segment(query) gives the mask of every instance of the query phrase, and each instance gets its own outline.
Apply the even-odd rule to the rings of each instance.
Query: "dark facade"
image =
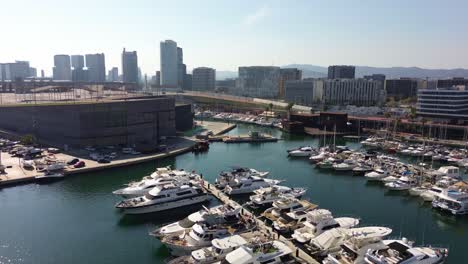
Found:
[[[41,142],[59,147],[95,145],[100,146],[113,145],[134,146],[140,149],[156,148],[163,137],[175,136],[175,104],[174,99],[163,97],[155,97],[146,99],[132,99],[125,101],[114,101],[95,103],[67,104],[62,105],[8,106],[1,107],[0,116],[0,128],[20,135],[32,134]]]
[[[450,79],[443,79],[437,80],[437,88],[450,88],[454,86],[463,85],[468,86],[468,79],[462,78],[454,78]]]
[[[285,100],[288,102],[300,105],[309,106],[313,105],[313,100],[314,82],[311,80],[303,80],[301,81],[286,81],[285,86]]]
[[[101,54],[87,54],[85,55],[86,61],[86,65],[88,73],[87,80],[91,82],[105,82],[106,80],[105,59],[105,57],[103,53],[99,53]]]
[[[122,68],[123,82],[134,83],[138,83],[139,80],[138,75],[138,63],[137,52],[135,51],[131,52],[127,51],[124,48],[122,55]]]
[[[328,79],[354,79],[355,77],[355,66],[339,65],[333,65],[328,67]]]
[[[302,78],[302,71],[296,68],[281,68],[280,71],[280,76],[279,93],[278,97],[280,98],[284,98],[285,94],[285,83],[288,81],[292,81],[301,80]]]
[[[416,79],[410,79],[403,78],[399,79],[388,79],[385,81],[385,85],[387,96],[388,97],[392,97],[398,100],[400,99],[412,97],[416,97],[417,96],[417,92],[418,82]]]
[[[192,129],[193,125],[193,118],[192,105],[190,104],[180,104],[182,105],[177,105],[175,106],[175,110],[176,130],[179,131],[184,131]]]

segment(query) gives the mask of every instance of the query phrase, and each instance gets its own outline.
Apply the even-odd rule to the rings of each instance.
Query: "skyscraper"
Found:
[[[88,81],[93,82],[105,82],[106,78],[105,63],[105,57],[103,53],[98,53],[96,54],[86,54],[86,64],[88,75]]]
[[[75,81],[87,81],[87,77],[86,72],[84,69],[85,64],[83,55],[73,55],[71,56],[72,76],[72,80]]]
[[[239,67],[239,71],[238,86],[235,93],[243,96],[265,98],[276,98],[279,92],[280,68],[272,66],[252,66],[248,67]]]
[[[161,87],[178,87],[179,83],[178,81],[179,69],[179,62],[183,60],[183,56],[182,51],[178,52],[177,43],[171,40],[167,40],[160,43],[160,58],[161,80]]]
[[[183,62],[183,52],[182,48],[178,47],[177,48],[177,58],[178,76],[178,87],[180,88],[184,88],[184,78],[186,74],[186,66]]]
[[[302,78],[302,71],[296,68],[283,68],[281,69],[280,70],[280,76],[279,93],[278,97],[283,98],[285,95],[285,83],[286,81],[301,80]]]
[[[113,82],[117,82],[119,79],[118,69],[117,67],[113,67],[110,71],[109,69],[108,76],[108,81]]]
[[[192,74],[192,90],[197,91],[215,91],[216,73],[215,69],[210,68],[206,67],[201,67],[193,69]]]
[[[337,65],[333,65],[328,67],[328,79],[354,79],[355,77],[355,66]]]
[[[134,83],[138,83],[139,79],[138,78],[138,63],[137,52],[135,51],[126,51],[124,47],[122,55],[122,66],[123,82]]]
[[[61,54],[62,55],[55,55],[54,57],[53,78],[55,80],[71,80],[71,73],[70,56]]]

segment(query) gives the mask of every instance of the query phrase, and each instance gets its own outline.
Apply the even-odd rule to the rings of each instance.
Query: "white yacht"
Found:
[[[282,181],[277,180],[269,179],[262,178],[257,176],[253,176],[253,177],[235,179],[233,184],[231,185],[227,185],[225,188],[224,192],[230,195],[245,194],[251,193],[256,190],[261,188],[270,187],[278,184]]]
[[[447,189],[441,193],[437,194],[432,202],[432,208],[439,209],[443,211],[447,211],[455,215],[463,215],[468,214],[468,193],[458,190]]]
[[[216,238],[211,241],[211,246],[202,248],[194,251],[188,256],[182,256],[172,260],[166,264],[208,264],[224,260],[227,254],[248,243],[245,238],[239,235],[234,235],[223,238]]]
[[[297,149],[289,151],[288,152],[288,156],[293,157],[309,157],[312,155],[318,154],[317,153],[316,149],[313,148],[309,146],[304,146],[306,147],[301,147]]]
[[[292,252],[290,248],[282,242],[278,241],[270,241],[272,242],[263,243],[250,246],[242,246],[237,249],[226,255],[225,264],[260,264],[264,263],[273,264],[282,264],[297,263],[292,256]]]
[[[335,164],[332,166],[334,170],[339,171],[351,171],[358,165],[352,160],[346,160],[341,163]]]
[[[365,263],[372,264],[391,264],[395,263],[404,264],[415,264],[419,263],[430,264],[436,264],[443,263],[448,254],[448,250],[443,248],[421,247],[413,247],[412,242],[409,242],[405,237],[401,240],[384,240],[383,243],[384,247],[379,249],[368,249],[365,255]]]
[[[191,214],[185,218],[179,221],[158,228],[149,234],[153,236],[160,237],[167,235],[181,235],[184,231],[188,231],[194,224],[199,223],[216,224],[233,223],[239,221],[241,207],[233,207],[227,204],[223,204],[210,208],[209,209],[203,206],[203,209]]]
[[[320,152],[319,154],[315,155],[309,157],[309,161],[313,163],[316,163],[322,161],[327,158],[328,158],[328,153],[326,152]]]
[[[437,186],[432,186],[431,188],[421,193],[420,196],[425,202],[432,202],[438,194],[442,193],[444,190],[445,189]]]
[[[371,227],[364,227],[347,229],[343,228],[335,228],[324,232],[316,237],[311,239],[309,244],[307,245],[312,254],[316,256],[325,256],[331,253],[338,252],[343,244],[351,238],[356,239],[376,240],[381,239],[389,235],[393,231],[389,228],[385,227],[377,227],[373,226]]]
[[[408,190],[413,187],[416,186],[417,182],[414,178],[412,178],[405,176],[401,176],[397,181],[391,182],[386,183],[385,186],[390,190],[397,191],[401,191]]]
[[[428,188],[421,186],[416,186],[418,187],[414,187],[410,189],[409,190],[409,194],[413,196],[419,196],[424,192],[428,190]]]
[[[254,191],[254,195],[251,195],[249,198],[253,206],[265,206],[270,204],[284,196],[299,198],[306,192],[306,188],[292,188],[285,186],[274,185],[275,186],[258,189]]]
[[[289,197],[282,197],[282,198],[272,203],[272,207],[269,208],[262,213],[262,216],[269,220],[273,222],[283,215],[289,212],[301,211],[312,210],[318,207],[317,205],[313,204],[306,200],[300,200],[295,198]]]
[[[295,240],[300,243],[306,243],[315,237],[319,235],[328,230],[341,227],[342,228],[353,228],[359,224],[359,219],[347,217],[333,218],[332,214],[329,210],[323,209],[318,209],[307,212],[307,221],[303,222],[303,227],[296,229],[292,235]]]
[[[190,178],[182,176],[162,176],[157,178],[144,179],[139,182],[131,183],[126,187],[113,191],[113,194],[121,196],[125,198],[129,198],[142,196],[155,187],[158,186],[170,184],[181,185],[189,184],[190,183],[195,184],[199,184],[195,181],[190,180]]]
[[[382,181],[380,180],[388,176],[388,172],[381,169],[377,169],[375,170],[367,173],[366,172],[364,176],[366,177],[368,181]]]
[[[168,248],[172,256],[179,256],[188,255],[193,251],[211,245],[211,241],[217,238],[221,238],[250,231],[257,225],[252,218],[242,218],[236,223],[213,225],[209,225],[205,223],[193,225],[188,232],[178,235],[168,235],[161,238],[161,242]]]
[[[215,181],[215,186],[219,188],[220,189],[222,189],[229,185],[235,184],[236,180],[241,178],[260,177],[265,177],[270,173],[268,172],[263,172],[250,168],[239,167],[235,167],[230,171],[224,171],[219,174]]]
[[[299,211],[295,211],[286,213],[273,222],[273,227],[276,231],[284,233],[288,233],[297,228],[302,226],[303,224],[307,219],[307,211],[305,210],[301,210]]]
[[[178,186],[170,184],[156,187],[143,196],[124,200],[116,204],[116,208],[122,209],[125,214],[139,214],[155,212],[167,210],[176,208],[200,203],[205,202],[209,198],[208,194],[201,189],[202,188],[186,185]]]

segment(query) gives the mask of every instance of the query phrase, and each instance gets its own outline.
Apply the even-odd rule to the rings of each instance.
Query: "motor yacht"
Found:
[[[187,177],[177,176],[160,176],[162,177],[155,178],[145,179],[141,181],[131,183],[126,187],[113,191],[113,194],[121,196],[125,198],[129,198],[142,196],[155,187],[158,186],[170,184],[180,185],[191,184],[197,185],[199,183]]]
[[[349,228],[351,229],[339,228],[335,228],[324,232],[316,237],[311,239],[309,244],[306,246],[314,256],[325,256],[331,253],[338,252],[343,244],[347,241],[351,239],[371,241],[375,240],[382,239],[389,235],[393,231],[389,228],[385,227],[381,227],[371,226],[371,227]]]
[[[192,226],[189,231],[179,235],[169,235],[161,237],[161,241],[168,248],[171,255],[176,256],[190,255],[192,251],[211,245],[211,240],[218,238],[222,238],[250,231],[252,231],[256,226],[255,220],[246,216],[242,216],[236,223],[210,225],[206,223],[196,224]]]
[[[266,243],[255,244],[251,246],[242,246],[226,255],[225,264],[258,264],[262,263],[277,264],[285,264],[296,263],[295,259],[292,256],[292,251],[287,245],[280,241],[275,240],[275,241],[266,242]]]
[[[289,151],[288,152],[288,156],[293,157],[309,157],[312,155],[313,155],[317,154],[317,150],[309,146],[304,146],[306,147],[301,147],[297,149]]]
[[[272,203],[272,207],[269,208],[262,213],[262,216],[269,220],[273,222],[283,215],[289,212],[300,211],[305,211],[312,210],[318,207],[317,205],[313,204],[306,200],[300,200],[295,198],[289,197],[282,197],[282,198]]]
[[[352,169],[354,175],[359,176],[363,176],[367,173],[372,171],[372,168],[370,166],[364,165],[358,165],[358,166]]]
[[[382,181],[380,180],[388,176],[388,172],[381,169],[377,169],[375,170],[364,174],[368,181]]]
[[[352,160],[346,160],[341,163],[335,164],[333,165],[333,169],[337,171],[351,171],[358,165]]]
[[[303,227],[296,229],[292,235],[292,237],[298,242],[303,244],[309,242],[313,238],[319,235],[328,230],[335,228],[353,228],[359,224],[359,219],[347,217],[334,218],[329,210],[323,209],[318,209],[307,212],[307,220],[303,223]]]
[[[413,196],[419,196],[424,192],[428,190],[428,188],[426,187],[421,186],[417,186],[417,187],[410,188],[409,190],[409,194]]]
[[[442,192],[436,195],[434,200],[432,202],[432,207],[439,210],[446,211],[454,215],[463,215],[468,214],[468,193],[460,190],[447,189]]]
[[[442,193],[444,190],[445,189],[437,186],[432,186],[431,188],[421,193],[420,196],[425,202],[432,202],[438,194]]]
[[[417,182],[416,179],[405,176],[401,176],[397,181],[391,182],[386,183],[385,185],[389,190],[398,191],[403,191],[408,190],[413,187],[416,186]]]
[[[322,161],[328,157],[328,153],[326,152],[320,152],[320,153],[316,155],[310,156],[309,161],[313,163],[316,163]]]
[[[273,228],[278,232],[284,233],[288,233],[292,231],[297,228],[302,227],[303,223],[307,220],[307,211],[305,210],[298,210],[300,211],[295,211],[286,213],[281,216],[276,220],[273,223]]]
[[[46,173],[39,175],[37,175],[34,177],[36,181],[40,182],[38,183],[43,183],[55,181],[62,179],[65,177],[64,173],[58,172],[46,172]]]
[[[200,203],[207,201],[210,196],[199,187],[184,185],[179,186],[171,184],[168,185],[158,186],[152,189],[146,194],[143,196],[124,200],[116,204],[116,208],[121,209],[126,214],[139,214],[155,212],[167,210]]]
[[[321,169],[330,169],[334,168],[335,162],[336,161],[332,158],[328,158],[324,160],[317,163],[316,164],[317,167]]]
[[[216,238],[211,241],[211,246],[202,248],[194,251],[188,256],[183,256],[173,259],[166,264],[208,264],[224,260],[227,254],[248,243],[248,241],[243,237],[239,235],[235,235],[222,238]]]
[[[149,234],[156,237],[162,237],[166,235],[179,235],[191,228],[191,227],[197,223],[206,223],[212,225],[216,224],[233,223],[239,221],[241,207],[233,207],[230,205],[227,204],[223,205],[219,205],[211,208],[207,208],[203,206],[203,209],[193,213],[181,220],[161,227],[156,229]]]
[[[224,189],[226,186],[235,184],[236,179],[242,178],[259,177],[265,177],[270,173],[268,172],[263,172],[250,168],[239,167],[235,167],[230,171],[225,171],[221,172],[215,181],[215,186],[220,189]]]
[[[252,192],[258,189],[268,187],[279,184],[281,181],[279,180],[267,179],[256,176],[252,176],[254,177],[243,178],[239,178],[235,179],[233,184],[227,185],[224,190],[225,193],[229,195],[247,194]]]
[[[249,197],[251,205],[259,207],[270,205],[270,204],[284,196],[290,197],[299,198],[306,192],[306,188],[292,188],[285,186],[275,185],[271,187],[261,188],[254,191],[254,194]]]
[[[395,182],[399,180],[399,178],[394,176],[388,176],[386,177],[381,179],[382,182],[385,183]]]
[[[365,263],[374,264],[391,264],[395,263],[404,264],[411,264],[415,263],[434,264],[443,263],[448,254],[448,250],[444,248],[420,247],[413,247],[412,242],[410,242],[405,238],[398,240],[384,240],[383,242],[384,248],[368,249],[365,255]]]

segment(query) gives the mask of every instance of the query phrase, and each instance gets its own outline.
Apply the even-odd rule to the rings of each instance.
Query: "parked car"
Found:
[[[74,168],[80,168],[85,167],[85,162],[84,161],[81,161],[77,162],[75,165],[74,163]]]
[[[67,165],[73,165],[77,164],[80,160],[76,158],[75,158],[71,159],[71,160],[67,162]]]
[[[110,160],[105,158],[102,158],[98,160],[98,163],[110,163],[111,161]]]

